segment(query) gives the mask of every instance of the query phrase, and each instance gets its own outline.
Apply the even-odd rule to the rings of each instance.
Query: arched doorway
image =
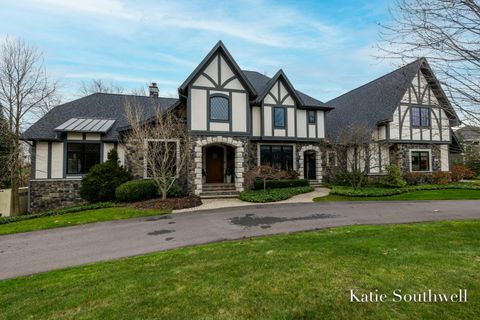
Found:
[[[317,180],[317,175],[316,177],[317,172],[316,163],[317,161],[316,156],[316,152],[312,150],[309,150],[304,152],[304,178],[308,180]]]

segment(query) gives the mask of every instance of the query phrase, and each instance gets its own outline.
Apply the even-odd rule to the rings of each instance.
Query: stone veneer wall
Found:
[[[400,165],[403,172],[410,172],[410,158],[409,153],[410,149],[427,149],[431,150],[431,155],[432,159],[431,164],[432,166],[431,171],[441,171],[441,153],[439,144],[396,144],[390,148],[390,163]]]
[[[79,192],[81,180],[77,179],[52,179],[48,180],[30,180],[30,211],[34,211],[47,210],[71,206],[78,204],[85,203],[85,201],[81,199]]]

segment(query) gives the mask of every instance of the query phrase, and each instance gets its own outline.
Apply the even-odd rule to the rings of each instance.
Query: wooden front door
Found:
[[[304,178],[307,179],[312,180],[316,180],[316,154],[312,152],[305,152],[304,157]]]
[[[206,183],[223,183],[224,181],[223,177],[224,167],[224,151],[222,147],[216,146],[206,147]]]

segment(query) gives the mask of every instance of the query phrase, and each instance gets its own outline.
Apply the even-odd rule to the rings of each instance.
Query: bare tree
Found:
[[[480,124],[480,2],[472,0],[397,0],[391,12],[393,23],[381,27],[379,48],[384,54],[383,58],[399,59],[403,62],[422,56],[426,57],[434,69],[439,80],[456,109],[469,124]]]
[[[144,155],[141,157],[132,157],[133,165],[139,168],[144,168],[144,177],[152,179],[159,189],[162,199],[165,200],[168,192],[186,169],[186,164],[190,155],[189,151],[190,141],[187,131],[185,118],[174,109],[164,113],[158,106],[155,116],[151,119],[145,120],[142,112],[142,108],[137,106],[134,99],[129,99],[126,103],[126,113],[130,128],[124,138],[126,144],[128,148],[133,148],[135,152]]]
[[[9,39],[8,37],[0,47],[0,109],[7,121],[8,130],[11,134],[12,140],[10,151],[10,157],[8,165],[9,169],[12,191],[12,212],[18,215],[19,207],[19,199],[18,190],[22,160],[21,154],[22,150],[20,142],[21,133],[21,129],[26,120],[39,114],[44,114],[51,106],[52,99],[54,99],[57,87],[57,82],[50,80],[43,65],[42,55],[37,48],[28,44],[20,39]]]
[[[83,81],[81,86],[79,90],[81,95],[89,95],[95,93],[103,93],[124,94],[128,94],[140,96],[147,96],[148,94],[147,87],[148,89],[148,83],[143,87],[134,88],[128,91],[122,87],[112,82],[108,83],[104,80],[100,79],[92,79],[88,82]]]
[[[124,93],[124,89],[120,86],[116,85],[112,82],[108,83],[101,79],[93,79],[89,82],[82,82],[82,84],[80,88],[80,93],[83,95],[89,95],[95,93],[116,93],[120,94]]]
[[[336,153],[336,172],[331,173],[335,175],[340,172],[347,173],[344,177],[351,186],[355,189],[361,187],[365,182],[368,174],[374,171],[381,172],[380,161],[377,160],[379,149],[378,143],[374,138],[372,131],[369,126],[357,124],[351,124],[340,129],[334,140],[331,141],[330,149]]]

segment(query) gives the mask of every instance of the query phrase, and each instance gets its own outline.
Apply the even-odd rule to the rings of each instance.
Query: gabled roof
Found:
[[[293,98],[298,105],[303,105],[303,101],[301,99],[293,86],[285,74],[281,68],[267,83],[264,87],[262,92],[258,92],[257,98],[253,103],[260,104],[265,97],[269,92],[277,81],[279,80],[283,80],[283,82],[290,91],[292,94]]]
[[[271,78],[260,73],[256,71],[242,70],[242,71],[254,87],[257,92],[259,92],[259,96],[255,102],[260,103],[262,99],[260,98],[260,93],[262,93],[263,97],[267,94],[271,87],[275,82],[274,78],[278,78],[281,76],[288,81],[288,84],[297,98],[300,102],[300,106],[303,107],[314,108],[322,110],[329,110],[333,108],[320,101],[308,95],[301,92],[302,91],[295,90],[281,69],[275,76]]]
[[[436,94],[439,101],[444,106],[448,116],[453,120],[458,121],[458,117],[450,104],[441,87],[439,82],[434,76],[425,58],[420,58],[396,70],[357,88],[327,102],[327,105],[334,108],[326,118],[326,122],[327,136],[331,139],[335,138],[339,133],[339,129],[353,125],[359,125],[367,127],[373,130],[378,124],[391,121],[395,110],[419,70],[422,69],[427,80]]]
[[[110,119],[115,121],[110,129],[103,135],[102,140],[107,141],[118,141],[118,128],[128,126],[128,119],[126,118],[125,107],[129,102],[136,105],[142,113],[144,119],[148,119],[154,116],[158,110],[165,111],[171,108],[177,104],[179,100],[176,98],[167,98],[161,97],[157,98],[145,96],[138,96],[118,94],[97,93],[60,105],[52,109],[48,113],[29,128],[22,136],[23,140],[57,140],[57,133],[55,129],[67,121],[72,118]]]
[[[208,65],[208,64],[218,52],[222,53],[228,64],[232,67],[242,83],[247,89],[251,95],[255,96],[257,93],[251,84],[242,72],[240,68],[231,55],[225,46],[222,41],[218,41],[218,42],[183,83],[179,88],[180,93],[185,94],[187,88],[190,83],[194,80],[197,75],[202,69]]]

